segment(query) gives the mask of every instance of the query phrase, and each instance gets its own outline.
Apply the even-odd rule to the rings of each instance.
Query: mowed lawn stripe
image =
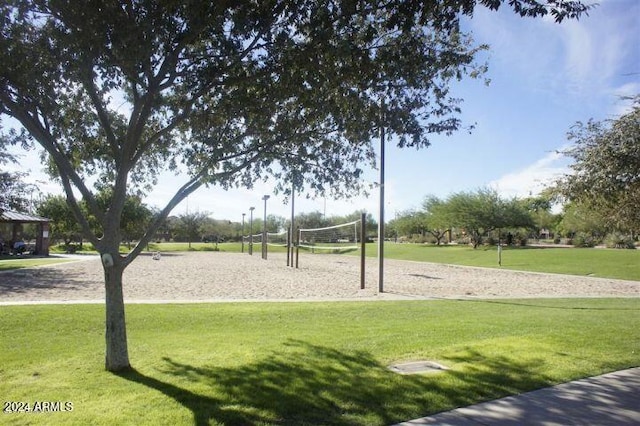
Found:
[[[130,356],[136,370],[119,376],[104,371],[104,308],[99,305],[4,306],[0,308],[0,377],[0,392],[7,401],[73,401],[73,412],[40,413],[36,420],[51,424],[343,424],[382,425],[596,374],[640,365],[640,298],[619,299],[529,299],[525,300],[377,302],[131,305],[127,307]],[[444,364],[451,370],[433,375],[401,376],[386,369],[392,362],[428,359]],[[35,422],[34,413],[15,413],[2,416],[10,425]]]

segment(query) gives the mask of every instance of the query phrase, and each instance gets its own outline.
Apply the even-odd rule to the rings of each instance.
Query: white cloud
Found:
[[[585,87],[591,85],[593,79],[596,78],[604,79],[610,71],[607,66],[602,66],[597,74],[594,72],[596,56],[594,53],[594,41],[591,34],[584,26],[581,22],[571,21],[560,27],[565,36],[562,39],[564,43],[565,56],[564,61],[564,72],[567,77],[567,89],[575,95],[585,93]]]
[[[568,162],[567,158],[558,152],[550,152],[542,158],[520,170],[509,173],[489,183],[490,187],[495,189],[502,196],[507,198],[516,197],[525,197],[539,194],[542,190],[556,179],[569,172]]]
[[[615,98],[611,113],[611,118],[615,119],[630,112],[633,107],[633,103],[630,98],[640,94],[640,82],[633,82],[625,84],[613,89],[613,95]]]
[[[490,65],[498,65],[507,72],[509,77],[520,81],[525,85],[540,92],[553,93],[558,103],[565,104],[572,98],[591,104],[602,103],[602,96],[608,97],[618,84],[617,80],[626,74],[636,72],[640,53],[638,48],[640,3],[635,0],[602,2],[590,14],[579,20],[567,20],[557,24],[549,17],[542,19],[520,19],[507,8],[497,13],[480,8],[469,24],[479,42],[490,41],[493,58]]]

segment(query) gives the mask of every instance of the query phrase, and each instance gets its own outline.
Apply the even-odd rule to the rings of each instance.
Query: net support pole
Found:
[[[501,266],[502,260],[502,248],[500,236],[500,229],[498,229],[498,248],[497,246],[498,252],[498,265]]]
[[[291,213],[290,236],[290,243],[287,249],[290,254],[291,260],[291,267],[294,267],[293,259],[294,255],[294,248],[295,244],[294,240],[295,236],[295,174],[292,180],[291,205]]]
[[[287,231],[287,267],[291,266],[290,265],[290,262],[292,262],[291,255],[290,246],[291,248],[291,241],[292,235],[291,236],[291,231],[290,227]]]
[[[267,222],[267,201],[270,197],[269,195],[265,195],[261,198],[264,202],[264,213],[263,220],[262,243],[262,258],[266,260],[267,258]]]
[[[361,227],[360,234],[361,248],[360,269],[360,273],[361,277],[360,282],[360,288],[365,290],[365,260],[366,238],[366,214],[362,212],[361,217]]]
[[[300,237],[300,231],[298,228],[298,232],[296,234],[296,241],[295,248],[296,252],[295,261],[295,268],[298,269],[299,265],[299,257]]]

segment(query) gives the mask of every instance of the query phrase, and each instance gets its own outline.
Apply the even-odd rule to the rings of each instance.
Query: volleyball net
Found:
[[[299,229],[298,234],[298,247],[311,250],[313,252],[320,250],[336,252],[355,250],[360,248],[359,244],[361,239],[359,229],[361,225],[361,220],[357,220],[352,222],[321,228]]]
[[[365,289],[365,252],[366,230],[366,217],[364,213],[359,220],[327,227],[315,228],[299,229],[297,233],[295,247],[295,267],[298,268],[299,262],[300,249],[313,253],[342,253],[356,250],[360,250],[360,288]],[[293,267],[293,258],[291,264]]]
[[[251,243],[256,244],[261,244],[262,242],[262,233],[258,233],[260,234],[247,235],[242,237],[243,241],[243,243],[247,244]]]
[[[287,247],[287,266],[294,267],[294,256],[296,269],[299,265],[299,255],[301,250],[311,253],[343,253],[360,250],[360,273],[361,289],[364,289],[365,248],[366,232],[366,215],[362,214],[361,219],[346,223],[320,228],[300,228],[294,233],[295,237],[289,231],[260,233],[242,237],[243,249],[246,243],[249,247],[249,254],[253,253],[253,248],[257,245],[262,246],[263,258],[266,258],[266,246]]]
[[[288,231],[283,231],[278,233],[274,233],[266,232],[266,244],[270,246],[281,247],[287,247],[289,243],[289,235]]]

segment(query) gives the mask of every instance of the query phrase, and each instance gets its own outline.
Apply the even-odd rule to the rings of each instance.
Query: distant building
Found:
[[[7,210],[0,210],[0,243],[3,245],[0,248],[1,253],[9,253],[13,247],[13,243],[22,239],[24,224],[36,224],[36,233],[35,246],[33,246],[32,254],[47,256],[49,255],[49,225],[50,219]]]

